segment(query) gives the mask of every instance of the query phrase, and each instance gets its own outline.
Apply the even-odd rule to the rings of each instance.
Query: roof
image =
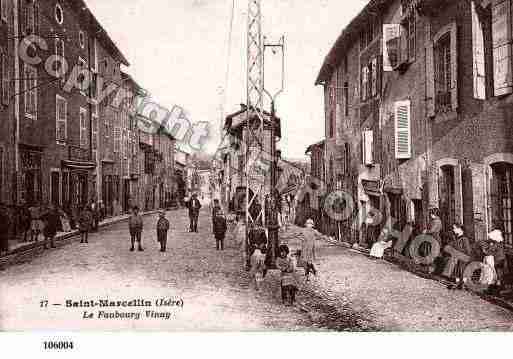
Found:
[[[340,64],[341,56],[347,49],[350,46],[354,45],[354,38],[358,36],[362,25],[366,23],[368,17],[378,12],[386,6],[387,6],[394,0],[371,0],[357,16],[351,20],[351,22],[344,28],[325,58],[316,80],[315,85],[319,85],[328,81],[335,69]]]
[[[313,151],[315,147],[324,147],[325,143],[325,140],[323,140],[321,141],[316,143],[309,146],[306,151],[305,154],[307,154]]]
[[[90,19],[92,23],[90,24],[93,28],[93,31],[96,30],[94,36],[104,45],[107,50],[109,50],[116,59],[126,66],[130,65],[128,61],[124,55],[114,42],[100,23],[89,8],[84,0],[70,0],[70,3],[76,7],[81,9],[86,12]]]
[[[227,116],[225,122],[224,128],[230,132],[235,132],[242,126],[246,123],[247,119],[245,118],[241,121],[234,125],[233,120],[246,112],[247,112],[247,106],[244,104],[240,104],[241,110]],[[275,115],[275,120],[277,124],[276,133],[277,137],[281,138],[281,119]],[[257,109],[260,112],[264,115],[264,123],[270,124],[271,113]],[[255,108],[251,108],[251,112],[256,112]],[[256,114],[251,118],[257,118]]]

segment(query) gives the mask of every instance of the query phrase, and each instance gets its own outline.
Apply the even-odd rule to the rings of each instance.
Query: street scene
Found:
[[[309,2],[261,0],[192,1],[92,0],[1,0],[0,15],[0,332],[52,330],[116,331],[443,332],[508,332],[513,330],[513,121],[512,0],[366,0]]]
[[[206,211],[201,213],[197,234],[188,232],[189,220],[185,210],[167,213],[173,220],[166,253],[160,253],[155,230],[157,215],[145,216],[142,240],[145,252],[129,252],[130,242],[127,223],[116,224],[90,236],[89,245],[80,244],[78,238],[70,244],[2,272],[0,289],[2,293],[10,293],[0,303],[1,330],[43,330],[47,329],[76,330],[254,331],[271,330],[286,331],[325,330],[349,331],[434,330],[498,330],[505,331],[513,329],[513,313],[489,303],[483,303],[480,298],[469,293],[450,292],[440,283],[423,279],[385,262],[372,261],[365,256],[325,243],[319,249],[319,275],[308,284],[301,280],[297,307],[284,307],[281,302],[279,274],[272,271],[266,276],[261,291],[256,292],[249,274],[240,268],[241,257],[240,246],[236,239],[227,238],[225,251],[217,251],[211,229],[211,220]],[[39,307],[42,300],[65,305],[65,300],[106,298],[111,299],[162,298],[183,299],[183,307],[164,309],[173,314],[170,320],[146,318],[134,320],[83,319],[83,312],[89,308]],[[282,237],[293,247],[299,245],[296,234],[298,229],[292,229]],[[363,266],[369,269],[364,272],[357,269]],[[108,308],[104,311],[115,312],[114,308]]]

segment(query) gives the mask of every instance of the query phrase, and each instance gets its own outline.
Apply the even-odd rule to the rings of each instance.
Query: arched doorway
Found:
[[[505,162],[498,162],[491,165],[491,171],[489,195],[489,202],[488,215],[489,221],[488,225],[490,230],[495,225],[501,225],[504,232],[504,237],[507,246],[513,246],[513,164]]]

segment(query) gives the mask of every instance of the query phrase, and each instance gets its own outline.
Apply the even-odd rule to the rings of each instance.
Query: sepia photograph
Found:
[[[511,334],[513,328],[513,5],[511,0],[0,0],[0,333],[70,332],[79,333],[302,333],[307,341],[315,335],[355,335],[439,333]],[[77,342],[50,336],[38,347],[43,351],[72,351]]]

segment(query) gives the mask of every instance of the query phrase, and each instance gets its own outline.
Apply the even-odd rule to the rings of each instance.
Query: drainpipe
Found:
[[[15,155],[15,187],[16,191],[14,195],[15,203],[16,205],[19,201],[18,194],[19,193],[18,184],[18,178],[20,170],[19,142],[20,132],[20,103],[19,99],[20,87],[20,60],[18,55],[19,33],[19,17],[18,0],[13,0],[14,24],[14,50],[15,86],[15,94],[14,99],[15,103],[14,107],[15,125],[14,143]]]

